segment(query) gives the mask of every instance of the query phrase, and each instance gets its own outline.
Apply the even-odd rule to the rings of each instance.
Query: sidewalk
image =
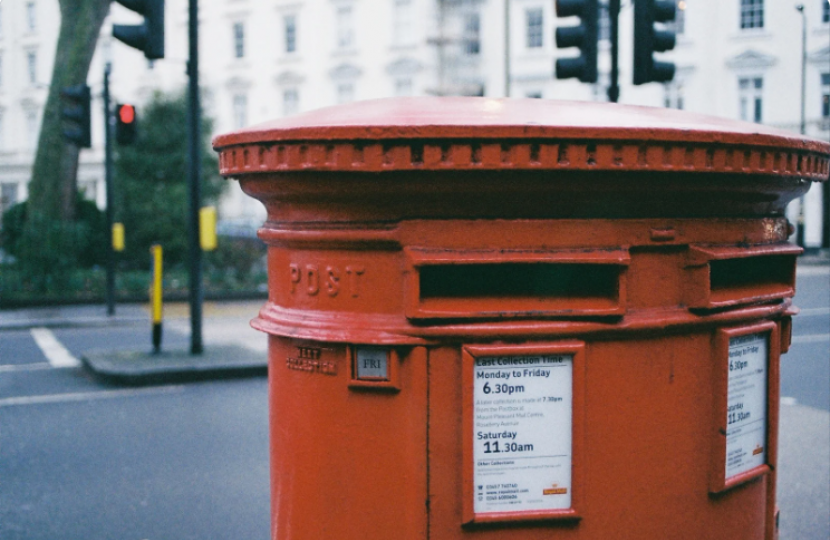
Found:
[[[204,302],[203,307],[202,332],[204,351],[201,355],[191,355],[188,350],[163,347],[161,354],[153,354],[148,350],[86,350],[81,358],[87,368],[98,377],[111,382],[130,385],[168,383],[177,381],[262,375],[267,374],[267,336],[250,328],[249,321],[256,316],[263,304],[262,300],[238,302]],[[34,328],[101,328],[121,326],[145,327],[149,336],[151,325],[148,305],[138,304],[118,304],[113,316],[106,315],[106,307],[101,305],[79,306],[67,306],[0,311],[0,330],[22,330]],[[185,303],[169,303],[164,306],[164,331],[190,335],[189,305]]]

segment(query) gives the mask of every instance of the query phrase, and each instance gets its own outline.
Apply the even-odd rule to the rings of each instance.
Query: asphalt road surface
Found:
[[[0,331],[0,540],[78,539],[159,540],[260,539],[269,538],[269,508],[267,390],[265,378],[256,378],[129,388],[105,385],[91,378],[76,362],[83,351],[93,348],[148,349],[149,335],[144,325],[100,328],[27,329]],[[827,540],[830,536],[830,370],[830,268],[810,266],[799,273],[796,303],[803,311],[795,321],[792,350],[782,358],[782,416],[778,499],[782,510],[781,540]],[[165,332],[165,347],[187,346],[186,321],[173,321]],[[220,323],[211,334],[239,335],[239,327]]]
[[[264,539],[269,537],[269,509],[267,391],[265,378],[131,388],[109,387],[91,379],[81,367],[52,368],[30,331],[0,332],[0,463],[0,536],[3,540],[76,539],[160,540],[165,539]],[[150,336],[136,328],[53,330],[52,335],[74,358],[90,347],[146,348]],[[185,346],[185,336],[168,331],[164,343]]]

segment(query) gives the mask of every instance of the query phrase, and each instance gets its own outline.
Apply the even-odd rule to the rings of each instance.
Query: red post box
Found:
[[[413,98],[375,101],[330,108],[216,137],[221,172],[266,206],[269,215],[259,234],[269,247],[269,299],[252,325],[269,334],[272,510],[272,537],[282,540],[450,539],[775,539],[779,356],[789,348],[797,248],[786,241],[792,230],[784,217],[785,204],[828,176],[830,145],[769,128],[668,110],[600,104],[473,98]]]

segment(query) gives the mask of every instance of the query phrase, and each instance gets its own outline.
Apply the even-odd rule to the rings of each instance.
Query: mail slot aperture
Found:
[[[548,315],[578,315],[591,316],[622,315],[625,310],[625,274],[629,258],[626,250],[533,253],[521,252],[410,252],[411,269],[408,281],[408,316],[412,318],[487,318],[500,318]]]
[[[785,244],[764,246],[691,246],[687,266],[690,277],[687,292],[687,302],[690,308],[703,309],[718,309],[754,303],[777,300],[793,296],[795,289],[795,273],[796,257],[802,250],[797,246]]]

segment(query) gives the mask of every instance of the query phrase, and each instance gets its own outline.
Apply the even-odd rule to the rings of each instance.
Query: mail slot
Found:
[[[830,145],[763,126],[702,117],[678,111],[598,104],[476,98],[402,98],[345,105],[278,120],[215,138],[222,173],[264,204],[269,216],[258,234],[268,244],[269,298],[252,325],[269,335],[269,382],[272,537],[295,539],[453,539],[580,540],[653,538],[775,540],[779,363],[790,342],[797,248],[788,243],[787,203],[830,172]]]

